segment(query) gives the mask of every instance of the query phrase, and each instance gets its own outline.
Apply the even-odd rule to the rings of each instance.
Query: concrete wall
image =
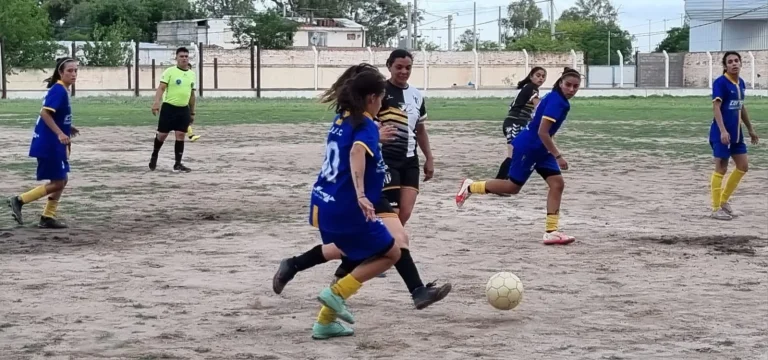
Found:
[[[743,65],[741,73],[741,77],[745,80],[748,88],[752,88],[754,83],[754,88],[761,89],[768,89],[768,50],[764,51],[756,51],[750,52],[741,52]],[[706,52],[685,53],[685,62],[684,85],[687,87],[710,87],[710,59]],[[713,80],[722,74],[722,58],[725,53],[717,52],[711,52],[712,62],[712,66],[711,79]],[[751,57],[754,56],[754,63]]]
[[[410,84],[420,88],[474,88],[474,84],[487,88],[508,88],[527,75],[525,56],[523,52],[483,52],[477,54],[477,66],[474,52],[436,52],[426,53],[418,51],[414,53],[414,63]],[[370,50],[365,49],[341,50],[320,49],[317,54],[317,69],[315,69],[315,52],[310,49],[297,50],[266,50],[261,53],[261,85],[263,89],[321,89],[329,87],[347,67],[364,62],[372,63],[380,68],[382,72],[387,73],[385,64],[391,50]],[[203,88],[213,89],[216,81],[219,89],[251,89],[250,50],[203,49],[202,72],[197,67],[198,77],[202,76]],[[77,87],[81,89],[106,90],[118,90],[127,89],[129,71],[125,68],[95,68],[81,67]],[[577,52],[575,57],[568,53],[530,53],[527,66],[543,66],[549,70],[548,79],[544,86],[551,86],[566,66],[572,66],[575,60],[577,69],[584,72],[583,55]],[[40,71],[26,71],[8,77],[8,90],[35,90],[40,88],[42,80],[49,75]],[[139,83],[141,89],[152,89],[152,67],[139,65]],[[155,83],[164,69],[159,66],[154,69]],[[217,59],[218,67],[214,72],[213,59]],[[214,81],[214,73],[218,79]]]
[[[636,74],[638,87],[664,87],[667,85],[666,58],[663,53],[638,53]],[[684,74],[684,60],[685,54],[668,54],[669,58],[669,87],[683,87]]]
[[[509,89],[527,74],[526,57],[523,52],[482,52],[477,54],[477,66],[473,52],[424,52],[416,51],[411,83],[420,89],[474,89],[476,83],[482,89]],[[350,65],[366,62],[374,64],[387,74],[385,63],[391,49],[355,49],[341,50],[319,49],[317,53],[317,69],[315,65],[315,53],[312,49],[277,50],[263,50],[261,58],[261,89],[278,91],[326,89]],[[192,61],[205,90],[213,90],[216,76],[219,91],[251,90],[250,50],[203,49],[202,72],[198,56]],[[708,88],[709,64],[706,53],[670,54],[670,88],[689,87]],[[87,91],[123,91],[129,89],[129,70],[125,68],[97,68],[81,67],[76,89]],[[637,87],[650,88],[664,88],[665,71],[663,54],[639,54],[637,67],[638,79]],[[528,53],[528,68],[542,66],[549,70],[545,88],[551,87],[565,66],[573,66],[574,58],[570,53]],[[49,76],[49,72],[27,71],[8,76],[7,90],[30,91],[43,89],[42,80]],[[171,64],[159,58],[155,70],[144,61],[139,67],[139,89],[151,90],[165,68]],[[755,89],[768,89],[768,51],[754,51]],[[742,76],[751,89],[753,61],[746,51],[743,55],[744,66]],[[713,53],[712,75],[714,79],[721,74],[721,53]],[[575,53],[576,66],[584,75],[585,80],[581,85],[586,86],[587,69],[583,63],[583,54]],[[632,87],[633,80],[628,74],[629,64],[625,69],[625,87]],[[156,55],[173,56],[173,51],[162,52],[158,50]],[[135,79],[130,75],[131,88],[135,87]],[[215,72],[213,64],[215,58],[219,64]]]

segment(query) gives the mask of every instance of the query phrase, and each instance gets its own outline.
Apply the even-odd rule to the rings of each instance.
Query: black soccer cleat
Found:
[[[22,208],[23,204],[21,200],[17,195],[13,197],[8,199],[8,205],[11,210],[13,218],[18,224],[23,225]]]
[[[153,171],[155,170],[157,166],[157,162],[158,158],[157,156],[152,156],[149,163],[149,168],[152,172]]]
[[[286,258],[281,261],[279,267],[277,271],[273,277],[273,291],[277,294],[281,294],[284,288],[294,277],[298,272],[292,262],[290,258]]]
[[[64,229],[68,228],[68,225],[67,225],[63,222],[55,218],[43,216],[41,216],[38,226],[39,228],[50,229]]]
[[[191,169],[180,163],[176,163],[173,168],[173,172],[180,172],[187,173],[191,172]]]
[[[445,298],[449,294],[452,289],[452,285],[448,283],[436,288],[436,282],[430,282],[425,286],[418,288],[413,292],[412,296],[416,309],[421,310]]]

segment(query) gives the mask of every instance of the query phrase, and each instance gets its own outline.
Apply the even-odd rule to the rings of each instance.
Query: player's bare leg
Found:
[[[505,180],[497,179],[485,181],[477,181],[470,179],[465,179],[462,182],[455,199],[457,207],[461,208],[466,200],[473,194],[485,194],[490,193],[500,195],[506,194],[511,195],[518,194],[522,188],[522,187],[509,180]]]

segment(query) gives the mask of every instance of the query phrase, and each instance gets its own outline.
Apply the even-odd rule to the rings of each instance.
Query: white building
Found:
[[[685,0],[685,10],[690,22],[689,52],[722,51],[734,50],[738,51],[761,50],[768,49],[768,1],[744,0],[724,0],[725,5],[723,8],[723,0]],[[725,18],[724,24],[720,19]]]
[[[227,49],[233,49],[238,47],[234,40],[233,34],[230,24],[231,16],[218,19],[200,19],[163,21],[157,24],[157,43],[170,45],[198,43],[209,46],[217,46]],[[355,22],[347,19],[339,18],[328,19],[320,18],[309,19],[305,18],[286,18],[301,24],[294,38],[294,47],[307,47],[311,46],[324,47],[365,47],[366,39],[366,28]]]

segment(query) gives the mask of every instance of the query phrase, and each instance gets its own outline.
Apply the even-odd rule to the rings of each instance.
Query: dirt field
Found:
[[[173,142],[166,142],[157,172],[145,169],[151,147],[151,128],[85,128],[73,147],[71,180],[59,210],[72,227],[65,231],[41,231],[34,227],[44,202],[25,206],[26,227],[15,227],[5,206],[0,214],[0,359],[454,359],[768,359],[768,247],[765,241],[768,173],[764,168],[749,172],[732,201],[741,216],[728,223],[708,219],[710,165],[705,156],[674,158],[617,150],[597,154],[575,145],[560,144],[574,169],[565,174],[567,184],[562,214],[564,229],[578,240],[568,247],[545,247],[539,243],[543,228],[546,185],[535,175],[519,197],[474,196],[458,211],[452,199],[462,176],[494,176],[505,150],[497,123],[437,122],[430,124],[437,171],[436,179],[424,184],[409,230],[414,256],[424,280],[452,281],[455,288],[446,300],[422,311],[415,310],[397,272],[368,284],[349,302],[358,319],[355,337],[320,342],[310,339],[310,328],[319,307],[314,296],[327,283],[337,263],[327,264],[298,275],[280,297],[271,292],[271,278],[281,257],[297,254],[320,242],[318,233],[307,224],[309,189],[320,167],[325,124],[200,127],[201,141],[186,146],[186,164],[195,171],[181,175],[171,173]],[[34,164],[26,155],[30,129],[0,128],[1,195],[10,196],[34,185]],[[505,269],[521,277],[526,290],[522,305],[510,312],[496,311],[485,302],[484,285],[489,276]]]

